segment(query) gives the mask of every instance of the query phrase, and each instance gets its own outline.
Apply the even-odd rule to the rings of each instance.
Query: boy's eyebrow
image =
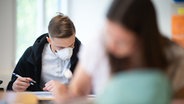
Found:
[[[72,43],[72,44],[67,47],[72,47],[73,46],[75,42]],[[57,46],[55,47],[62,48],[67,48],[62,46]]]

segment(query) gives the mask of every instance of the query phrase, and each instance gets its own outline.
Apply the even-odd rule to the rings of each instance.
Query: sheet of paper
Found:
[[[54,99],[53,95],[49,92],[41,91],[37,91],[39,92],[28,92],[37,96],[39,100],[53,100]]]
[[[34,94],[36,96],[38,96],[36,97],[40,100],[54,100],[54,95],[53,97],[52,93],[43,91],[39,91],[37,92],[29,92],[27,93]],[[96,96],[94,95],[88,95],[87,98],[91,99],[95,99]]]

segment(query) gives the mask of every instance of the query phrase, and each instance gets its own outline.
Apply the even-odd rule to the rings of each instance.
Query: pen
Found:
[[[33,84],[37,82],[33,80],[29,82],[30,84],[31,85],[35,85]],[[20,77],[21,77],[21,76],[15,73],[11,74],[17,77],[17,78]]]

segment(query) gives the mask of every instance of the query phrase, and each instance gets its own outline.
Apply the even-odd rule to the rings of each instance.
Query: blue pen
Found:
[[[37,82],[33,80],[29,82],[31,86],[32,85],[33,85]],[[23,76],[21,76],[15,73],[11,74],[17,77],[18,78]]]

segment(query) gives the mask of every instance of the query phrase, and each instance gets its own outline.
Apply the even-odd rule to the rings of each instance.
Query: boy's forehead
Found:
[[[53,43],[57,46],[63,46],[63,47],[72,45],[73,43],[74,45],[75,40],[75,36],[72,36],[68,38],[52,38]]]

